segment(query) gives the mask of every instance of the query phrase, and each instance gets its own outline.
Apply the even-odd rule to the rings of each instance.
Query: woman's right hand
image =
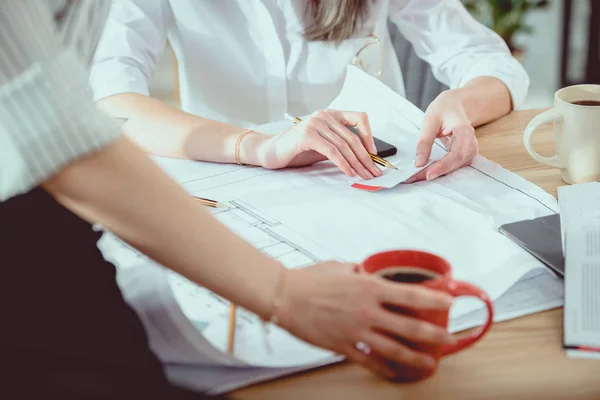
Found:
[[[377,153],[366,113],[334,110],[322,110],[315,113],[290,129],[274,135],[266,135],[261,138],[256,151],[260,166],[269,169],[277,169],[289,167],[301,167],[306,166],[329,159],[348,176],[359,176],[365,179],[381,176],[382,172],[374,163],[368,153]],[[358,136],[351,132],[347,127],[356,127]]]
[[[414,285],[391,282],[377,277],[354,272],[355,265],[329,262],[305,268],[286,271],[285,283],[281,298],[282,302],[278,312],[279,325],[304,341],[346,356],[350,360],[358,363],[378,374],[388,378],[394,378],[396,374],[386,361],[426,370],[433,368],[436,362],[430,355],[416,351],[391,338],[386,333],[414,342],[440,345],[453,343],[454,339],[445,329],[430,323],[389,311],[384,304],[415,308],[448,309],[454,299],[445,293]],[[370,355],[357,348],[357,343],[365,343],[370,349]]]

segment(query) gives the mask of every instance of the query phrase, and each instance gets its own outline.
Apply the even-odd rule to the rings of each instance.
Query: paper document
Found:
[[[384,175],[370,180],[362,180],[354,183],[353,187],[373,191],[386,188],[391,188],[405,181],[435,161],[441,159],[447,152],[438,140],[433,146],[430,159],[424,167],[415,167],[416,146],[421,133],[420,129],[425,114],[414,105],[375,78],[365,73],[357,67],[348,66],[345,83],[340,93],[328,107],[333,109],[359,111],[366,112],[369,117],[373,135],[397,147],[398,153],[385,159],[395,165],[399,170],[383,169]],[[362,98],[376,98],[376,101],[368,102],[360,102],[359,106],[356,100]]]
[[[561,307],[564,302],[564,294],[563,281],[545,269],[540,268],[531,271],[522,278],[498,299],[494,303],[494,309],[495,313],[494,322],[500,322],[539,312]],[[484,307],[480,309],[453,319],[450,322],[450,331],[456,332],[482,325],[487,320],[487,311]]]
[[[291,229],[265,212],[265,209],[241,200],[228,203],[229,208],[216,214],[215,217],[243,238],[265,253],[276,259],[289,269],[300,268],[333,258],[332,254],[319,244]],[[269,346],[265,342],[264,328],[257,316],[238,307],[235,349],[236,357],[251,365],[286,367],[315,363],[331,357],[332,353],[312,346],[297,339],[285,331],[277,327],[270,328],[266,338]],[[207,290],[203,289],[179,276],[173,274],[171,282],[177,299],[185,315],[193,322],[203,324],[202,333],[215,348],[225,352],[227,343],[226,339],[229,326],[229,302],[219,298]]]
[[[565,307],[564,312],[564,339],[566,347],[594,347],[600,349],[600,225],[585,225],[578,227],[571,227],[567,228],[565,241],[566,245]]]
[[[495,212],[472,200],[466,201],[459,195],[434,182],[425,182],[408,186],[394,192],[373,194],[357,191],[345,186],[316,186],[258,194],[228,203],[228,209],[218,211],[215,215],[220,221],[261,250],[278,259],[287,267],[302,267],[318,261],[333,258],[353,262],[359,262],[375,252],[398,248],[419,248],[437,253],[449,260],[454,267],[454,276],[478,285],[488,292],[493,299],[497,299],[511,286],[530,271],[542,268],[542,264],[497,231]],[[224,351],[228,317],[228,303],[203,289],[193,290],[194,285],[180,280],[175,288],[176,296],[186,316],[202,329],[208,341],[215,347]],[[262,341],[256,318],[243,312],[236,347],[239,351],[238,356],[246,362],[257,365],[286,366],[313,362],[312,355],[320,355],[319,350],[294,346],[292,337],[282,333],[280,348],[292,349],[288,352],[275,352],[269,355]],[[481,308],[479,301],[461,299],[453,310],[453,318]],[[125,262],[134,263],[138,260],[139,254],[127,256]],[[514,220],[524,215],[513,206]],[[531,207],[543,208],[536,202],[532,201]],[[126,248],[123,243],[114,244],[122,250]]]
[[[329,161],[321,162],[309,167],[278,170],[267,170],[260,168],[153,157],[160,167],[192,194],[224,201],[238,199],[243,196],[292,188],[327,185],[360,184],[374,187],[396,185],[416,173],[419,169],[414,169],[414,159],[419,131],[424,115],[422,111],[379,81],[354,67],[349,67],[342,91],[330,105],[345,109],[367,111],[374,135],[397,146],[399,154],[388,159],[402,170],[397,173],[386,168],[382,177],[365,181],[360,178],[349,178]],[[468,206],[494,210],[493,217],[500,225],[520,220],[515,218],[530,219],[556,213],[558,209],[556,199],[551,195],[525,179],[478,155],[469,167],[464,167],[446,176],[436,179],[430,189],[461,197],[460,201]],[[293,126],[292,122],[284,119],[254,128],[258,131],[273,135]],[[446,151],[437,140],[432,149],[431,161],[442,158]],[[382,183],[376,179],[393,179]],[[507,200],[512,206],[506,206]]]
[[[300,268],[325,260],[330,260],[335,257],[320,245],[286,226],[266,213],[264,208],[256,207],[241,200],[225,203],[228,207],[215,213],[215,217],[234,232],[265,253],[276,259],[288,268]],[[257,316],[238,307],[235,341],[236,358],[244,363],[258,366],[287,367],[302,365],[309,365],[332,359],[333,353],[314,347],[296,338],[278,327],[271,327],[266,338],[262,324]],[[229,310],[230,302],[174,273],[170,272],[164,275],[169,282],[156,287],[163,297],[168,287],[186,319],[199,331],[211,346],[221,352],[226,353],[229,322]],[[140,253],[112,235],[106,235],[99,245],[108,260],[120,266],[126,276],[132,274],[129,270],[152,262]],[[144,286],[157,285],[150,282]],[[129,286],[124,291],[132,290]]]
[[[591,349],[589,350],[566,350],[566,353],[567,357],[572,358],[590,359],[595,360],[599,360],[600,358],[600,350],[595,349]]]
[[[496,299],[518,280],[534,268],[545,268],[539,261],[503,235],[498,232],[493,210],[483,210],[478,206],[462,203],[462,197],[435,187],[436,183],[425,182],[406,186],[391,192],[369,193],[338,186],[316,186],[245,196],[244,203],[277,221],[303,237],[317,242],[336,259],[349,262],[359,263],[373,253],[398,248],[420,249],[433,252],[445,258],[453,265],[455,278],[477,284]],[[464,300],[454,310],[456,316],[473,310],[481,306],[477,301]]]
[[[422,111],[379,81],[353,66],[349,66],[345,83],[340,94],[334,99],[329,108],[358,111],[363,111],[368,113],[373,135],[397,147],[397,154],[386,159],[396,166],[398,171],[380,167],[383,173],[381,177],[365,180],[359,177],[349,178],[332,163],[327,160],[305,168],[278,170],[268,170],[261,168],[251,168],[244,166],[216,164],[152,157],[157,163],[189,192],[200,196],[225,200],[235,199],[240,193],[248,194],[282,189],[289,187],[303,187],[318,184],[346,184],[369,190],[393,187],[411,177],[424,168],[415,168],[416,144],[420,135],[420,128],[424,115]],[[257,127],[257,131],[269,134],[280,132],[293,126],[292,122],[285,120]],[[439,140],[433,146],[430,159],[426,166],[443,157],[447,152]],[[373,98],[374,101],[355,101],[362,98]],[[235,190],[235,197],[231,196],[231,190]]]
[[[338,356],[328,356],[313,364],[282,368],[259,367],[249,365],[212,346],[206,339],[196,321],[188,319],[183,313],[174,295],[172,283],[184,281],[181,277],[150,260],[143,260],[134,268],[119,270],[118,282],[126,300],[135,310],[142,322],[148,334],[150,347],[163,364],[163,368],[168,378],[172,383],[192,389],[213,394],[218,394],[237,389],[247,385],[336,362],[343,360]],[[195,290],[200,297],[203,289],[196,286],[192,288],[178,288],[175,292],[185,290]]]
[[[423,113],[415,107],[406,107],[406,101],[376,80],[363,77],[364,73],[350,68],[342,93],[332,104],[344,109],[368,111],[374,135],[400,147],[396,165],[402,165],[406,175],[386,173],[389,189],[373,193],[352,188],[351,184],[366,182],[349,179],[330,162],[323,162],[306,168],[275,171],[237,166],[155,158],[156,162],[192,194],[224,202],[229,208],[208,211],[227,226],[262,251],[276,258],[289,268],[301,268],[321,260],[335,259],[358,263],[375,252],[393,249],[421,249],[441,255],[453,265],[453,277],[478,285],[500,304],[497,318],[508,318],[552,306],[560,301],[555,281],[548,280],[543,264],[497,230],[502,224],[554,214],[558,209],[556,199],[538,187],[478,155],[471,165],[433,181],[407,185],[397,185],[413,174],[414,147]],[[227,337],[229,303],[213,293],[147,260],[145,256],[110,234],[105,234],[99,245],[106,259],[116,264],[123,275],[123,293],[142,317],[156,353],[170,371],[177,370],[191,382],[193,374],[212,364],[225,369],[248,368],[257,373],[256,379],[267,379],[263,367],[274,367],[278,374],[283,366],[304,369],[340,360],[336,355],[303,342],[275,327],[266,339],[255,315],[240,309],[236,328],[235,359],[224,353]],[[450,313],[456,329],[475,323],[481,302],[471,299],[459,299]],[[245,384],[252,380],[246,372],[233,374],[228,382],[206,382],[198,375],[198,387],[212,386],[216,391]],[[443,156],[443,147],[436,145],[433,158]],[[160,272],[135,275],[141,267]],[[284,124],[277,123],[264,128],[276,131]],[[512,287],[523,278],[522,285]],[[152,282],[143,282],[149,275]]]
[[[560,207],[560,219],[563,242],[563,250],[565,250],[565,232],[569,229],[575,229],[580,228],[583,224],[600,223],[600,183],[596,182],[589,183],[579,184],[558,187],[558,196]]]
[[[593,182],[589,183],[558,187],[562,236],[566,270],[565,281],[564,340],[565,351],[569,357],[594,358],[600,358],[600,300],[598,296],[600,285],[600,207],[600,183]]]
[[[324,355],[310,364],[287,367],[260,367],[249,365],[231,357],[225,353],[226,331],[221,332],[221,336],[212,338],[218,343],[214,348],[204,335],[206,323],[200,319],[213,320],[215,312],[222,321],[227,319],[228,303],[217,298],[208,291],[149,260],[145,260],[133,268],[119,270],[119,284],[129,304],[137,311],[148,333],[151,348],[163,363],[166,374],[172,383],[215,394],[234,390],[246,385],[340,361],[341,357]],[[538,269],[528,274],[517,284],[495,302],[496,322],[560,306],[562,302],[562,287],[560,282],[550,274]],[[485,321],[485,309],[451,320],[450,330],[454,332],[480,325]],[[272,343],[274,348],[284,344]],[[236,342],[236,350],[241,346]]]

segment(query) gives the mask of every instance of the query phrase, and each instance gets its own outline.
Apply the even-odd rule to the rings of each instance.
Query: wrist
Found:
[[[298,270],[288,270],[286,267],[281,277],[281,284],[274,298],[276,306],[272,310],[272,315],[268,317],[267,322],[272,322],[281,328],[291,332],[295,331],[296,320],[301,309],[306,306],[302,301],[306,299],[303,294],[305,291],[302,287],[302,279],[300,279],[302,274],[298,274]]]
[[[439,94],[439,98],[445,102],[452,102],[459,105],[464,107],[464,104],[468,96],[468,88],[455,88],[453,89],[448,89],[444,91]]]
[[[285,299],[285,295],[288,290],[289,271],[286,267],[282,267],[279,272],[278,280],[275,289],[274,293],[272,297],[271,308],[269,319],[273,324],[279,325],[282,321],[282,309],[283,303]]]
[[[453,114],[462,116],[469,124],[473,125],[473,113],[468,111],[473,110],[470,88],[466,87],[450,89],[441,92],[436,101],[439,110],[443,110],[445,112],[452,112]]]
[[[239,145],[239,159],[242,164],[258,166],[262,166],[262,150],[264,144],[268,138],[268,135],[256,131],[252,131],[242,138]]]

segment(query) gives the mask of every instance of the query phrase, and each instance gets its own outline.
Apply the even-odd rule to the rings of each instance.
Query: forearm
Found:
[[[133,93],[122,93],[105,98],[97,102],[98,107],[112,117],[121,117],[129,119],[123,127],[125,134],[145,151],[151,154],[168,157],[224,163],[235,163],[235,143],[238,136],[245,128],[202,118],[185,112],[151,97]],[[265,138],[264,134],[253,133],[245,136],[240,143],[240,158],[243,163],[254,165],[260,165],[259,148]]]
[[[75,213],[92,223],[99,223],[155,260],[181,274],[263,317],[267,317],[271,311],[271,304],[283,267],[273,259],[266,256],[234,234],[205,211],[202,205],[186,193],[126,139],[121,139],[115,143],[66,167],[43,185],[58,201]]]
[[[507,87],[498,79],[491,77],[479,77],[470,81],[463,87],[446,92],[448,95],[457,96],[462,103],[468,119],[472,126],[476,127],[483,124],[493,121],[509,113],[513,108],[511,96]]]

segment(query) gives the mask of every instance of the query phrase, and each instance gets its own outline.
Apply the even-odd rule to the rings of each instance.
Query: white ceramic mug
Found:
[[[555,94],[553,108],[535,117],[527,126],[524,136],[524,144],[530,155],[538,162],[561,169],[561,177],[566,183],[573,184],[600,180],[600,85],[575,85],[558,90]],[[554,122],[555,148],[555,155],[551,157],[545,157],[538,154],[533,148],[531,142],[532,136],[539,126]],[[598,105],[585,105],[573,104],[582,101],[590,103],[598,102]]]

